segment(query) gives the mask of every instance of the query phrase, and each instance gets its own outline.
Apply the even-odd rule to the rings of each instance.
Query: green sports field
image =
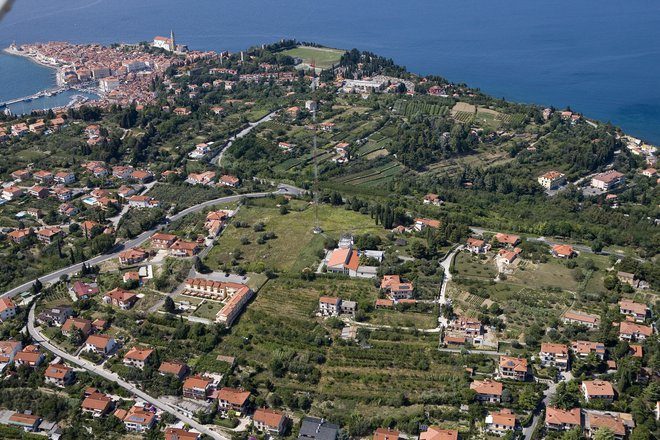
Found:
[[[296,48],[287,50],[282,52],[284,54],[302,59],[304,64],[310,64],[314,61],[315,66],[319,68],[326,69],[332,67],[333,64],[337,64],[345,51],[339,49],[323,48],[300,46]]]

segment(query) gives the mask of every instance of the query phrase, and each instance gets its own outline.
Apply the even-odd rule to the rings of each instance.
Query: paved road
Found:
[[[153,397],[138,389],[133,385],[121,379],[118,375],[92,363],[78,357],[71,355],[55,346],[44,336],[39,331],[34,325],[36,302],[29,312],[27,327],[31,337],[43,347],[71,363],[77,365],[94,374],[96,374],[110,381],[114,382],[143,400],[172,415],[202,433],[214,439],[221,440],[229,440],[229,437],[223,435],[215,431],[191,418],[187,417],[177,409],[171,405],[157,398]]]
[[[451,263],[454,257],[462,248],[462,246],[458,246],[458,247],[445,257],[445,258],[440,264],[443,268],[443,279],[438,300],[438,304],[441,306],[448,304],[451,301],[447,299],[446,293],[448,284],[452,279],[452,275],[450,269]],[[447,327],[448,323],[446,318],[441,313],[438,319],[439,323],[439,327]]]
[[[523,428],[524,440],[531,440],[532,435],[536,427],[540,420],[541,409],[547,408],[549,402],[552,397],[556,392],[557,384],[553,382],[548,387],[544,392],[544,397],[542,401],[535,411],[532,421],[528,427]]]
[[[96,265],[108,260],[118,257],[118,254],[124,250],[139,246],[148,240],[152,234],[162,229],[165,225],[157,225],[157,226],[140,234],[134,238],[114,247],[110,253],[97,256],[85,261],[86,265]],[[243,198],[259,198],[269,196],[270,192],[262,192],[228,196],[211,200],[190,207],[170,217],[169,221],[175,221],[189,214],[201,211],[211,206],[219,204],[237,201]],[[57,281],[62,275],[70,275],[80,271],[83,263],[82,262],[55,271],[39,277],[39,279],[44,285],[50,283]],[[0,295],[2,298],[6,297],[10,298],[29,289],[36,280],[31,280]],[[274,194],[294,194],[295,191],[304,191],[294,187],[280,185]]]
[[[257,121],[249,124],[247,127],[234,136],[230,138],[226,144],[216,156],[210,158],[209,162],[214,165],[221,166],[223,157],[226,151],[232,146],[233,142],[238,139],[242,138],[251,132],[255,128],[259,125],[265,122],[272,120],[275,115],[280,111],[276,110]]]
[[[468,349],[462,348],[464,349],[458,349],[440,348],[437,350],[441,352],[452,353],[460,353],[477,354],[481,354],[493,356],[497,356],[506,355],[506,353],[499,352],[494,350],[486,350]]]

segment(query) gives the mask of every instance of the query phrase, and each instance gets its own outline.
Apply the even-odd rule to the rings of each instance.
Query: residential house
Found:
[[[551,407],[546,408],[545,423],[546,428],[551,431],[567,431],[576,428],[582,428],[582,418],[580,408],[575,408],[567,410]]]
[[[553,256],[557,258],[568,259],[573,257],[576,253],[571,245],[567,245],[557,244],[552,247],[551,252]]]
[[[504,436],[507,432],[516,430],[518,426],[516,416],[508,409],[502,409],[498,412],[491,412],[487,415],[485,420],[487,432],[500,436]]]
[[[240,179],[238,177],[231,175],[223,175],[219,178],[218,183],[219,185],[224,186],[235,188],[238,187],[240,183]]]
[[[424,218],[416,218],[413,227],[414,231],[420,232],[427,228],[439,229],[440,225],[440,221],[439,220]]]
[[[321,296],[319,300],[319,309],[320,313],[324,316],[337,316],[340,314],[341,306],[341,298],[335,297]]]
[[[557,189],[566,183],[565,175],[557,171],[552,170],[538,177],[538,183],[546,189],[551,190]]]
[[[435,206],[441,206],[443,203],[442,199],[436,194],[432,193],[430,193],[425,196],[423,200],[423,204],[431,204]]]
[[[49,325],[62,326],[72,314],[72,307],[65,305],[61,305],[59,306],[46,309],[39,314],[37,318],[37,321],[43,324]]]
[[[43,243],[48,244],[52,243],[63,236],[63,231],[58,227],[48,227],[41,229],[36,233],[37,239]]]
[[[20,244],[26,241],[30,235],[31,234],[31,230],[26,228],[27,229],[20,229],[14,230],[8,233],[7,232],[7,237],[13,242],[17,244]]]
[[[625,439],[634,426],[634,422],[630,414],[620,413],[601,412],[588,410],[586,412],[584,428],[590,438],[594,438],[597,431],[604,428],[612,432],[615,440],[621,440]]]
[[[457,430],[453,429],[442,429],[436,426],[429,426],[426,431],[420,432],[419,440],[459,440],[459,434]]]
[[[336,440],[338,436],[340,429],[338,425],[329,422],[324,419],[321,419],[313,417],[303,417],[302,422],[297,440]]]
[[[19,123],[11,126],[11,132],[12,136],[19,137],[26,136],[29,132],[29,128],[27,124],[23,123]]]
[[[196,432],[187,431],[180,428],[168,427],[165,431],[165,440],[201,440],[201,434]]]
[[[169,361],[163,361],[159,367],[159,373],[162,375],[168,375],[170,374],[176,376],[180,381],[184,378],[188,372],[188,366],[184,363]]]
[[[490,248],[490,244],[487,244],[485,240],[469,237],[466,242],[466,248],[469,252],[473,253],[478,254],[486,253]]]
[[[525,381],[528,373],[529,367],[526,359],[507,356],[500,356],[498,372],[501,377],[519,381]]]
[[[9,416],[6,423],[10,426],[14,426],[18,427],[22,429],[26,432],[38,432],[42,419],[36,415],[24,413],[20,413],[16,412]]]
[[[548,367],[553,366],[562,371],[567,371],[569,367],[569,357],[568,348],[565,344],[547,343],[542,343],[539,355],[542,367]]]
[[[0,374],[8,364],[13,361],[16,354],[22,350],[22,343],[19,341],[6,340],[4,341],[0,341]]]
[[[646,177],[650,177],[651,178],[656,176],[657,174],[657,169],[655,168],[650,167],[641,171],[641,174]]]
[[[594,188],[599,189],[604,191],[608,191],[623,183],[625,180],[624,174],[619,172],[615,170],[610,170],[603,173],[598,174],[591,179],[591,186]]]
[[[61,331],[64,336],[70,336],[74,328],[79,330],[86,336],[91,335],[92,331],[91,321],[86,319],[71,317],[65,321],[61,328]]]
[[[35,185],[28,189],[28,193],[29,195],[40,199],[44,199],[50,195],[50,189],[46,187]]]
[[[600,319],[597,315],[590,314],[569,310],[562,315],[562,319],[564,323],[571,324],[576,324],[585,326],[590,329],[594,329],[598,327]]]
[[[497,233],[494,237],[498,244],[502,245],[507,246],[513,247],[520,243],[520,237],[516,235],[501,233]]]
[[[483,380],[476,380],[470,384],[470,389],[475,391],[476,395],[475,397],[478,401],[494,403],[500,403],[501,401],[503,390],[503,384],[491,379],[485,379]]]
[[[140,183],[146,183],[152,180],[153,180],[153,175],[151,172],[143,170],[135,170],[130,174],[130,178]]]
[[[62,364],[49,364],[44,373],[46,383],[54,385],[60,387],[64,387],[74,382],[75,375],[73,369],[66,366]]]
[[[32,172],[28,169],[20,169],[11,173],[11,176],[13,180],[19,181],[26,180],[32,177]]]
[[[41,364],[45,359],[45,355],[39,351],[39,347],[32,345],[28,345],[21,351],[17,353],[14,357],[14,363],[18,366],[28,366],[32,368],[35,368]]]
[[[175,243],[178,238],[176,235],[157,232],[151,236],[151,243],[154,248],[159,249],[168,249]]]
[[[646,304],[637,303],[633,301],[627,300],[620,300],[619,305],[620,313],[624,315],[633,316],[635,319],[635,321],[640,323],[645,321],[650,315],[650,310]]]
[[[16,316],[17,308],[13,301],[9,298],[0,298],[0,321],[5,321]]]
[[[517,247],[512,250],[506,249],[500,249],[498,253],[498,257],[500,260],[508,265],[513,263],[517,258],[522,251],[523,250]]]
[[[256,429],[262,432],[277,435],[281,435],[285,432],[287,418],[286,415],[278,411],[264,408],[261,408],[256,410],[253,416],[253,422]]]
[[[603,380],[596,380],[592,381],[582,381],[581,389],[587,402],[594,400],[599,400],[607,402],[612,402],[615,398],[615,392],[611,383]]]
[[[225,387],[218,391],[217,395],[219,411],[220,410],[224,412],[233,411],[243,414],[246,412],[249,397],[251,392]]]
[[[154,351],[155,350],[142,348],[134,346],[126,353],[123,359],[123,365],[130,366],[142,369],[146,366]]]
[[[71,189],[63,187],[56,187],[51,191],[54,196],[60,201],[65,202],[71,200],[73,196],[73,193]]]
[[[200,251],[198,243],[181,240],[177,240],[170,248],[170,255],[177,257],[191,257],[195,255]]]
[[[81,404],[81,408],[83,412],[91,413],[95,417],[100,417],[106,415],[112,408],[113,404],[113,400],[109,397],[102,393],[97,392],[93,392],[86,396]]]
[[[127,199],[129,206],[135,208],[155,208],[160,207],[160,202],[152,197],[145,195],[133,195]]]
[[[85,299],[89,299],[90,297],[99,293],[99,289],[96,283],[87,283],[80,281],[75,281],[73,285],[72,289],[74,293],[79,300]]]
[[[619,339],[627,341],[644,341],[653,334],[653,329],[652,327],[639,324],[633,322],[625,321],[621,321],[619,328]]]
[[[125,265],[133,265],[139,263],[143,261],[148,257],[148,253],[142,249],[136,248],[132,248],[119,253],[119,258],[120,264]]]
[[[184,382],[182,387],[183,395],[184,397],[194,399],[206,399],[209,394],[210,388],[211,390],[212,381],[203,377],[199,376],[189,376]]]
[[[92,232],[95,227],[100,227],[101,225],[95,221],[87,220],[81,223],[80,224],[81,230],[83,231],[84,237],[88,239],[92,238]]]
[[[96,335],[90,335],[85,342],[84,351],[91,351],[104,356],[109,354],[115,349],[116,345],[115,339],[111,336],[102,334]]]
[[[393,300],[408,299],[412,297],[414,289],[413,284],[409,282],[403,282],[399,275],[384,275],[379,288]]]
[[[383,428],[381,427],[376,429],[375,434],[374,432],[373,440],[399,440],[400,436],[400,432],[398,430],[394,430],[390,428]]]
[[[356,276],[359,265],[359,258],[358,251],[349,246],[350,247],[336,249],[330,252],[326,265],[328,272],[337,273],[342,273],[351,276]]]
[[[116,166],[112,168],[112,173],[113,177],[123,180],[129,179],[133,171],[134,171],[132,167],[126,166]]]
[[[64,203],[60,205],[58,210],[59,214],[69,217],[71,217],[77,215],[79,211],[78,208],[73,205],[69,203]]]
[[[63,171],[61,172],[57,172],[54,176],[54,181],[57,183],[67,185],[74,183],[76,180],[75,174],[72,172],[67,171]]]
[[[14,186],[11,186],[3,188],[2,193],[2,198],[8,201],[16,200],[17,199],[21,197],[25,194],[25,190],[22,188]]]
[[[215,177],[215,172],[211,171],[207,171],[202,173],[192,173],[188,175],[186,182],[194,185],[198,184],[203,185],[210,185],[214,183]]]
[[[117,195],[123,199],[127,199],[127,198],[136,194],[137,194],[138,190],[137,188],[131,186],[123,185],[119,187],[117,191]]]
[[[143,407],[135,406],[128,411],[120,409],[116,410],[114,414],[116,417],[123,421],[126,431],[130,432],[143,433],[151,429],[157,422],[156,414],[150,411],[146,411]]]
[[[54,177],[53,173],[44,170],[40,170],[33,173],[33,179],[37,182],[44,184],[47,184],[53,181]]]
[[[104,297],[104,302],[111,305],[118,307],[123,310],[127,310],[133,307],[133,306],[138,299],[137,295],[136,295],[129,291],[121,288],[116,288],[106,293]]]
[[[630,284],[633,288],[637,288],[639,285],[639,281],[636,277],[634,273],[625,272],[621,271],[617,271],[617,276],[618,280],[624,283]]]

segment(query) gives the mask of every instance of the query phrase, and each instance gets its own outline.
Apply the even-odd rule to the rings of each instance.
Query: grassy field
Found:
[[[405,312],[386,310],[376,310],[368,315],[368,322],[372,324],[387,325],[394,327],[403,327],[423,329],[431,329],[437,327],[437,313],[427,313]]]
[[[252,202],[254,206],[243,206],[233,221],[244,222],[250,227],[236,228],[233,224],[227,228],[205,260],[211,268],[218,269],[232,262],[234,250],[239,249],[242,257],[236,261],[244,267],[251,263],[261,263],[278,271],[299,271],[306,267],[314,267],[320,261],[318,254],[323,248],[323,237],[314,235],[312,231],[315,220],[315,209],[306,206],[301,210],[295,210],[293,205],[287,215],[282,215],[274,200],[266,199]],[[320,224],[326,236],[337,238],[346,233],[359,234],[367,232],[382,235],[386,232],[382,227],[375,225],[373,220],[368,216],[339,208],[323,205],[319,207]],[[258,243],[259,237],[268,232],[274,233],[276,238],[268,240],[263,244]],[[253,226],[258,223],[263,223],[265,230],[256,232]],[[250,244],[241,244],[241,238],[246,238]]]
[[[366,301],[375,300],[375,288],[367,281],[318,278],[311,283],[296,278],[282,277],[268,282],[231,332],[221,343],[226,354],[239,356],[250,367],[270,365],[250,376],[263,396],[270,394],[265,386],[269,380],[276,395],[310,395],[313,405],[325,413],[329,408],[324,402],[332,400],[330,416],[336,411],[351,409],[357,404],[364,405],[363,411],[370,413],[388,404],[403,393],[414,403],[419,403],[427,397],[454,387],[462,380],[462,360],[458,358],[449,359],[437,351],[437,335],[416,334],[398,330],[377,330],[363,336],[367,342],[364,346],[339,340],[339,329],[330,325],[331,321],[313,316],[321,295],[337,295],[358,300],[358,308]],[[274,369],[274,359],[285,359],[289,367],[285,374]],[[394,410],[396,414],[408,410],[404,407]]]
[[[461,252],[456,256],[455,265],[455,273],[460,276],[484,278],[487,279],[493,279],[497,274],[496,266],[492,260],[492,258],[480,259],[479,257],[468,252]]]
[[[301,58],[305,64],[310,64],[314,63],[316,67],[325,69],[329,68],[338,63],[342,55],[345,51],[344,50],[327,48],[321,48],[302,46],[281,52],[284,54],[293,57]]]

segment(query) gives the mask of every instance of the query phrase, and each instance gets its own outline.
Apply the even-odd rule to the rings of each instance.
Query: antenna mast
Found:
[[[318,167],[317,142],[317,131],[316,120],[317,104],[315,103],[312,107],[312,112],[314,128],[313,145],[314,167],[314,194],[315,216],[315,225],[313,230],[314,234],[319,234],[323,232],[320,226],[319,215],[319,201],[318,194],[319,190]],[[316,73],[314,60],[311,65],[313,73],[311,88],[313,93],[316,89]],[[315,95],[313,94],[312,98],[315,99]]]

